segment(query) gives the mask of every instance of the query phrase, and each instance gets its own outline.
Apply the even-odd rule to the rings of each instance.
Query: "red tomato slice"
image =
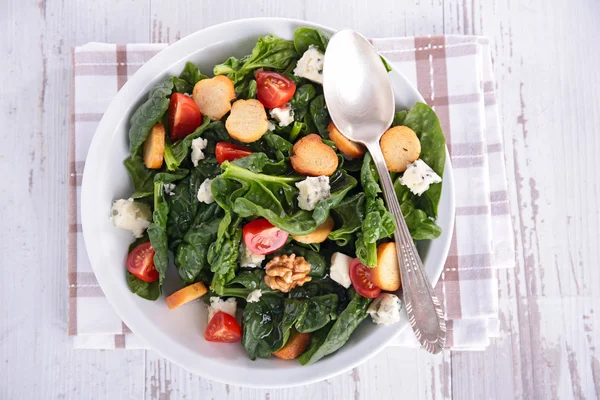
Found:
[[[232,161],[241,158],[245,157],[253,153],[252,151],[242,146],[230,143],[224,142],[218,142],[215,150],[216,154],[216,158],[219,164],[221,164],[225,161]]]
[[[170,101],[169,112],[170,138],[174,141],[181,139],[188,135],[201,125],[202,121],[202,114],[192,98],[180,93],[174,93],[171,97]]]
[[[288,233],[274,226],[266,218],[260,218],[246,224],[243,229],[243,236],[246,247],[254,254],[265,255],[273,253],[283,247],[285,244],[289,235]]]
[[[381,289],[373,284],[371,277],[371,269],[361,263],[359,259],[355,257],[350,264],[350,279],[355,290],[364,297],[369,298],[376,298],[381,293]]]
[[[155,252],[150,242],[145,242],[135,247],[129,254],[127,258],[126,265],[128,271],[139,279],[148,282],[154,282],[159,279],[159,274],[154,265],[154,256]]]
[[[212,342],[231,343],[241,341],[241,327],[234,317],[222,311],[219,311],[213,316],[208,325],[205,332],[205,339]]]
[[[291,100],[294,95],[296,88],[296,84],[291,80],[285,76],[276,72],[266,71],[260,71],[256,73],[257,89],[257,99],[267,108],[274,108],[282,106]]]

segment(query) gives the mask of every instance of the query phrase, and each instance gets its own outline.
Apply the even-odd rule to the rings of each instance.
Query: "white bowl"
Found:
[[[398,324],[385,327],[366,321],[355,331],[347,344],[334,354],[308,366],[302,366],[296,361],[283,361],[275,358],[250,361],[241,344],[216,344],[205,341],[203,334],[207,321],[205,306],[199,302],[169,311],[163,299],[151,303],[129,292],[125,276],[125,262],[128,246],[134,240],[130,233],[114,227],[109,217],[110,206],[115,199],[126,198],[134,191],[123,162],[128,155],[128,119],[135,109],[146,97],[149,90],[155,83],[169,75],[178,75],[187,61],[195,62],[204,73],[210,73],[214,65],[233,55],[239,57],[249,53],[260,35],[273,34],[292,40],[295,28],[303,26],[317,27],[331,35],[334,29],[301,20],[261,18],[234,21],[214,26],[194,33],[173,44],[150,60],[131,77],[111,103],[98,126],[87,157],[82,186],[82,225],[87,251],[98,281],[108,300],[128,327],[152,349],[173,362],[201,376],[221,382],[251,387],[285,387],[311,383],[334,376],[352,368],[378,353],[404,329],[408,327],[406,317]],[[440,238],[421,247],[426,271],[432,282],[436,282],[442,270],[448,251],[453,228],[454,204],[452,169],[447,156],[438,223],[444,232]],[[390,73],[398,109],[407,109],[423,99],[403,75],[394,70]],[[165,284],[164,293],[169,294],[177,288],[176,272]]]

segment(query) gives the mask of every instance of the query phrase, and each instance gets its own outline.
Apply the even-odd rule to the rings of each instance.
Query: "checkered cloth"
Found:
[[[449,255],[435,291],[445,306],[448,330],[447,347],[454,350],[478,350],[487,347],[490,337],[498,335],[498,290],[496,269],[514,266],[513,235],[508,203],[503,149],[495,102],[495,87],[488,39],[474,36],[432,37],[373,39],[374,46],[416,86],[425,99],[435,110],[441,122],[453,164],[456,189],[456,221]],[[155,54],[165,48],[166,44],[142,44],[122,45],[91,43],[73,50],[73,85],[70,154],[68,262],[69,302],[69,332],[76,348],[144,348],[144,344],[124,325],[110,306],[96,280],[84,246],[79,209],[81,180],[87,152],[96,128],[106,108],[127,79]],[[410,329],[406,329],[393,345],[419,346]]]

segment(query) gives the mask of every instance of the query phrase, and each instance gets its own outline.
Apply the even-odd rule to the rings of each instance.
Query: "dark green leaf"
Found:
[[[269,358],[272,352],[280,348],[283,342],[283,335],[281,321],[284,309],[284,300],[282,296],[275,294],[264,294],[258,302],[248,303],[244,309],[243,320],[243,331],[242,344],[246,350],[250,359],[254,360],[257,358]]]
[[[336,221],[336,229],[331,232],[328,237],[329,239],[334,241],[340,246],[346,246],[350,240],[353,234],[361,228],[362,221],[364,217],[365,209],[365,196],[363,192],[360,192],[352,196],[343,200],[339,205],[332,209],[332,213]]]
[[[164,190],[162,181],[154,183],[154,204],[153,221],[147,230],[150,241],[155,252],[154,259],[154,264],[156,269],[159,273],[159,285],[162,285],[168,266],[168,250],[167,225],[167,221],[169,210],[168,204],[164,197]]]
[[[350,337],[352,333],[367,316],[367,309],[372,299],[365,298],[359,295],[355,295],[348,305],[346,309],[341,313],[328,331],[325,339],[321,341],[320,335],[313,335],[314,346],[312,342],[309,349],[297,359],[303,365],[311,364],[328,355],[336,351],[344,345]],[[314,336],[318,336],[316,341]]]
[[[301,122],[305,119],[304,118],[308,111],[309,106],[311,102],[316,96],[317,92],[313,84],[305,84],[298,87],[293,97],[290,101],[290,103],[294,112],[294,120]]]
[[[144,197],[146,194],[154,192],[154,177],[158,171],[146,168],[146,167],[141,156],[134,155],[127,158],[124,162],[124,164],[129,173],[136,192],[140,192],[139,196]]]
[[[192,90],[196,83],[203,79],[207,79],[208,77],[202,74],[197,66],[191,62],[187,62],[184,68],[179,77],[181,79],[187,82],[191,86]],[[187,93],[191,94],[193,92],[189,91]]]
[[[311,44],[316,47],[323,53],[325,52],[329,39],[320,29],[304,27],[300,27],[295,30],[294,35],[294,45],[298,54],[302,55],[308,49]]]
[[[172,171],[176,170],[189,154],[190,148],[193,140],[201,136],[204,131],[208,129],[210,121],[209,117],[205,116],[202,124],[192,133],[172,144],[166,142],[164,157],[166,166],[168,170]]]
[[[328,139],[329,137],[327,127],[331,121],[323,95],[319,95],[310,102],[309,111],[311,118],[319,133],[323,138]]]
[[[161,286],[158,280],[151,283],[140,280],[128,271],[126,271],[127,277],[127,281],[131,292],[145,299],[153,301],[157,300],[161,295]]]
[[[152,127],[157,123],[161,121],[163,116],[169,107],[169,99],[174,87],[174,83],[172,78],[168,78],[154,86],[150,91],[148,100],[136,109],[130,120],[129,138],[130,142],[130,152],[132,156],[137,154],[139,149],[146,139]]]

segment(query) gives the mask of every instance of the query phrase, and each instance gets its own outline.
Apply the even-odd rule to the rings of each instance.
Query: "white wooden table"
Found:
[[[0,5],[0,71],[2,75],[0,102],[0,218],[0,264],[4,290],[0,291],[0,399],[119,399],[123,398],[198,399],[293,399],[480,398],[596,398],[600,396],[600,238],[600,185],[598,157],[600,153],[600,44],[600,0],[426,0],[404,1],[382,0],[300,0],[290,1],[244,0],[108,0],[91,2],[66,0],[1,0]],[[220,384],[194,376],[149,351],[75,351],[66,333],[67,307],[66,265],[69,98],[71,91],[71,47],[91,41],[118,42],[171,42],[198,29],[229,20],[256,16],[281,16],[305,19],[337,27],[352,27],[371,37],[460,33],[490,35],[497,78],[517,254],[515,269],[500,273],[501,335],[485,352],[443,354],[435,357],[418,350],[391,348],[350,372],[318,384],[287,390],[252,390]]]

